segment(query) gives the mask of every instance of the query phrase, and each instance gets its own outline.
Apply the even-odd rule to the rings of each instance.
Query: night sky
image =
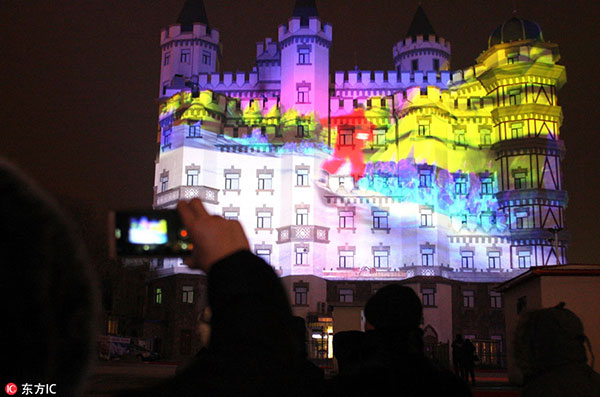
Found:
[[[82,224],[82,230],[95,256],[103,252],[106,211],[110,208],[150,208],[152,200],[160,58],[159,31],[176,20],[184,0],[2,0],[0,4],[2,129],[1,155],[15,162],[63,203]],[[487,46],[488,34],[511,15],[516,3],[518,16],[538,22],[546,40],[560,44],[561,62],[567,68],[567,83],[559,93],[559,104],[563,107],[564,121],[561,131],[567,150],[564,166],[564,181],[570,197],[566,218],[571,237],[568,257],[571,263],[600,263],[595,251],[600,245],[598,193],[600,189],[598,101],[600,64],[598,30],[600,2],[551,0],[497,1],[430,0],[421,2],[437,34],[452,43],[452,70],[468,67]],[[404,37],[417,6],[418,1],[382,0],[355,1],[341,0],[317,0],[321,21],[332,23],[334,38],[331,54],[331,70],[392,70],[392,46]],[[223,48],[221,71],[252,70],[257,43],[269,36],[276,41],[278,24],[286,23],[292,12],[294,0],[235,0],[205,0],[210,25],[220,31]]]

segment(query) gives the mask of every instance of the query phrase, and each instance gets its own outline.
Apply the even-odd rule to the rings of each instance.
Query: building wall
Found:
[[[541,307],[551,307],[556,305],[561,302],[566,302],[566,308],[574,312],[581,320],[583,324],[585,334],[588,338],[592,347],[600,346],[600,316],[599,310],[595,302],[600,302],[600,277],[547,277],[541,278],[541,293],[542,291]],[[594,366],[594,370],[600,373],[600,362],[595,359]]]

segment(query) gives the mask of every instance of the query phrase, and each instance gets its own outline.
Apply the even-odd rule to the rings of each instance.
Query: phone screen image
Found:
[[[178,257],[189,255],[193,246],[176,210],[139,210],[135,211],[114,211],[110,222],[114,238],[111,250],[113,257],[118,256],[170,257]]]
[[[150,220],[146,217],[143,216],[139,218],[131,217],[130,220],[128,235],[128,239],[131,244],[138,244],[142,245],[155,244],[166,244],[168,241],[168,225],[166,219]]]

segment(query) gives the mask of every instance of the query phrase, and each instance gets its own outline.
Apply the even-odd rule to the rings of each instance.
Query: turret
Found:
[[[167,87],[171,86],[174,76],[180,76],[186,81],[199,73],[212,73],[218,70],[218,63],[221,55],[218,31],[210,27],[204,5],[203,0],[186,0],[175,24],[161,30],[161,75],[159,97],[167,95]]]
[[[450,43],[436,34],[422,7],[419,5],[404,39],[396,44],[393,48],[394,64],[397,71],[420,71],[427,72],[434,71],[449,70],[450,66],[450,56],[451,52]]]
[[[281,55],[281,104],[284,112],[294,108],[300,113],[316,112],[319,117],[326,117],[328,108],[329,82],[329,50],[332,39],[332,26],[328,24],[322,24],[318,16],[317,8],[314,0],[297,0],[292,16],[287,25],[280,25],[278,38]]]
[[[564,228],[564,212],[567,202],[567,194],[562,185],[562,162],[565,152],[564,144],[560,137],[560,129],[562,122],[562,111],[557,101],[557,92],[566,81],[565,68],[558,64],[558,45],[544,42],[540,27],[534,22],[513,17],[498,27],[489,38],[489,48],[478,59],[478,63],[483,64],[487,70],[477,77],[491,98],[495,98],[495,108],[492,113],[496,139],[492,149],[495,153],[498,179],[498,205],[508,221],[511,238],[511,256],[513,269],[562,263],[566,262],[566,241],[564,233],[556,233]]]

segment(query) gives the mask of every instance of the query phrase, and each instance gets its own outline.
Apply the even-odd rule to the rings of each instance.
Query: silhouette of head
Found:
[[[572,363],[585,363],[587,359],[584,342],[588,340],[584,334],[583,324],[576,314],[564,307],[564,302],[554,307],[534,311],[523,314],[516,330],[514,351],[517,363],[526,378],[538,372],[555,366],[559,364]]]
[[[19,385],[23,383],[55,383],[59,395],[77,395],[85,374],[94,342],[96,297],[95,285],[90,266],[81,241],[74,236],[73,229],[52,200],[16,169],[0,159],[0,261],[0,277],[3,281],[0,296],[2,300],[4,317],[0,326],[2,359],[2,377]]]
[[[396,284],[392,284],[378,290],[376,294],[371,297],[367,303],[364,310],[366,320],[376,329],[384,330],[407,331],[418,329],[422,316],[422,305],[420,299],[411,288]]]

